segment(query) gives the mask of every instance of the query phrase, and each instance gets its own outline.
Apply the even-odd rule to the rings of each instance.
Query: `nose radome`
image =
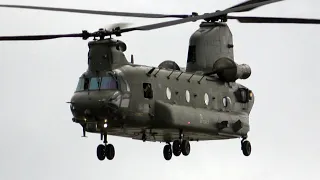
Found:
[[[91,110],[100,109],[104,107],[108,104],[110,103],[116,105],[120,105],[116,103],[120,101],[121,97],[121,93],[119,91],[115,90],[111,90],[109,91],[99,91],[85,92],[75,93],[71,99],[71,110],[79,112],[79,114],[81,110],[82,112],[87,109]]]
[[[94,108],[92,109],[98,108],[102,108],[105,104],[110,102],[112,99],[116,98],[115,93],[119,92],[115,90],[111,90],[109,91],[98,91],[90,92],[88,96],[88,108]]]
[[[91,121],[91,120],[95,121],[101,119],[108,118],[115,115],[118,111],[120,106],[121,98],[122,97],[120,92],[116,90],[111,90],[109,91],[99,91],[79,93],[74,94],[74,95],[71,100],[71,111],[75,119],[83,120],[86,121],[86,120]]]

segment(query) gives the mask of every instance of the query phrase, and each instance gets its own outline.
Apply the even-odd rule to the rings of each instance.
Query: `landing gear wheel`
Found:
[[[249,156],[251,153],[251,143],[249,141],[245,140],[243,141],[242,141],[241,145],[241,149],[243,153],[245,156]]]
[[[164,158],[167,160],[170,160],[172,157],[172,150],[171,145],[167,144],[169,145],[165,145],[163,151]]]
[[[180,140],[176,140],[173,142],[172,151],[173,149],[173,154],[176,156],[180,156],[181,152],[181,144]]]
[[[144,143],[147,139],[146,134],[144,132],[142,135],[142,140]]]
[[[183,140],[181,145],[181,149],[182,153],[184,156],[188,156],[190,153],[191,147],[190,149],[190,144],[188,140]]]
[[[108,160],[112,160],[115,156],[115,149],[113,145],[112,144],[108,144],[107,146],[106,144],[105,152],[105,156],[106,156]]]
[[[105,158],[105,154],[106,150],[105,152],[106,149],[104,145],[100,144],[99,146],[98,144],[97,151],[97,156],[100,161],[103,161]]]

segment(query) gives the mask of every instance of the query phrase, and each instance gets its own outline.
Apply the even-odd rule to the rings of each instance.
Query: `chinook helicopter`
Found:
[[[143,141],[164,142],[163,155],[166,160],[170,160],[173,155],[178,156],[182,154],[187,157],[190,153],[190,141],[219,140],[241,138],[241,150],[245,156],[249,156],[251,152],[251,144],[248,140],[248,133],[250,129],[249,118],[255,99],[252,90],[236,82],[236,80],[249,78],[251,74],[251,68],[245,64],[237,64],[234,60],[232,34],[226,22],[230,19],[235,19],[242,23],[285,23],[320,24],[320,20],[316,19],[228,16],[229,13],[249,11],[264,5],[281,1],[282,0],[249,0],[221,11],[200,15],[196,13],[189,15],[175,15],[117,12],[58,8],[15,5],[0,5],[0,7],[32,9],[92,14],[150,18],[179,18],[175,20],[136,27],[126,28],[116,27],[110,30],[102,29],[92,33],[85,30],[77,34],[40,35],[26,36],[1,36],[0,41],[42,40],[66,37],[79,37],[85,40],[91,37],[95,38],[88,43],[89,50],[88,55],[88,69],[80,77],[75,91],[70,102],[70,108],[73,116],[72,121],[81,125],[85,137],[87,132],[100,134],[103,143],[97,146],[97,156],[99,160],[112,160],[115,156],[115,147],[107,141],[107,135],[126,137]],[[132,55],[129,63],[124,54],[127,48],[124,42],[112,38],[112,35],[120,36],[124,33],[135,31],[144,31],[167,27],[199,20],[204,20],[190,38],[187,59],[186,68],[181,68],[173,61],[164,61],[156,67],[134,64]]]

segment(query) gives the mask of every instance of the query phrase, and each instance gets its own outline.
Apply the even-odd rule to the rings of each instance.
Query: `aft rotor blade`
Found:
[[[283,0],[268,0],[270,1],[257,2],[257,3],[242,5],[244,6],[238,6],[233,8],[229,8],[225,10],[212,13],[205,14],[197,16],[190,17],[182,19],[175,20],[158,23],[147,25],[137,27],[129,28],[124,29],[120,30],[120,33],[133,31],[136,30],[141,30],[141,31],[145,30],[149,30],[161,28],[185,23],[202,19],[208,19],[226,15],[229,13],[241,11],[255,8],[272,3],[274,3]]]
[[[108,11],[86,10],[80,9],[61,8],[49,7],[34,6],[20,5],[1,5],[0,3],[0,7],[15,8],[30,9],[43,10],[52,11],[69,12],[74,13],[91,14],[102,15],[121,16],[133,17],[148,18],[184,18],[192,16],[190,15],[171,15],[161,14],[141,13],[122,12]]]
[[[83,37],[81,38],[86,39],[91,36],[91,34],[87,32],[82,32],[84,33],[72,34],[67,34],[49,35],[35,35],[17,36],[0,36],[0,41],[27,41],[40,40],[44,40],[60,38],[69,37]]]
[[[235,19],[242,23],[281,23],[304,24],[320,24],[320,19],[313,19],[295,18],[289,18],[271,17],[252,17],[234,16],[228,16],[228,19]]]

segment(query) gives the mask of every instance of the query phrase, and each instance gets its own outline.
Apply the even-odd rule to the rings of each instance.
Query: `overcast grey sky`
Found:
[[[187,180],[204,179],[243,180],[282,180],[286,179],[297,180],[304,179],[319,180],[320,157],[319,132],[320,123],[319,112],[320,89],[318,77],[319,68],[320,26],[312,25],[242,24],[230,20],[229,25],[234,35],[235,59],[238,63],[246,63],[252,67],[252,76],[247,80],[240,82],[253,90],[257,99],[251,115],[251,129],[249,136],[253,150],[250,157],[244,157],[240,149],[240,140],[212,141],[191,143],[191,154],[187,157],[173,157],[171,161],[165,161],[162,154],[164,144],[143,142],[124,138],[109,137],[109,142],[116,147],[116,158],[112,161],[99,161],[96,156],[96,148],[100,142],[100,135],[90,133],[88,138],[81,138],[82,128],[71,121],[72,116],[68,106],[65,102],[69,101],[76,86],[78,77],[87,69],[87,42],[80,39],[64,39],[34,42],[0,42],[0,76],[1,80],[0,109],[0,179],[46,179],[50,180],[75,179],[79,180],[92,179],[153,179],[157,180],[168,179],[183,179]],[[92,31],[116,22],[130,22],[136,25],[158,22],[162,20],[102,16],[0,8],[0,35],[77,33],[85,29]],[[197,29],[200,21],[147,32],[136,32],[128,33],[119,38],[127,43],[128,48],[126,54],[127,58],[134,54],[136,63],[156,66],[164,60],[171,59],[185,67],[189,37]],[[212,12],[241,2],[233,0],[178,0],[174,1],[166,0],[159,1],[141,0],[92,0],[88,1],[66,0],[45,1],[35,0],[0,0],[0,4],[18,4],[120,11],[163,13],[189,13],[196,11],[200,13]],[[242,15],[305,17],[320,18],[320,2],[316,0],[289,0],[254,10]]]

